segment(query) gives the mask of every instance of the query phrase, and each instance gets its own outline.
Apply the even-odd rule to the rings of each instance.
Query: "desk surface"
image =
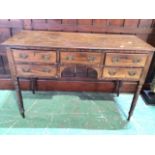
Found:
[[[8,46],[13,48],[18,47],[38,47],[59,48],[68,48],[89,49],[107,49],[136,50],[143,50],[154,51],[155,49],[155,48],[145,42],[136,36],[132,35],[128,35],[100,34],[81,33],[63,32],[57,32],[37,31],[30,31],[24,30],[19,33],[15,35],[2,44],[3,45]]]

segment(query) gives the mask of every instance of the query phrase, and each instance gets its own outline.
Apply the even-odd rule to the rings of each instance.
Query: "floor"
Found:
[[[146,105],[141,97],[139,97],[137,106],[133,116],[129,122],[126,121],[128,112],[133,95],[131,94],[122,94],[118,97],[114,94],[101,93],[87,92],[61,92],[57,91],[53,92],[51,91],[47,92],[39,91],[34,95],[29,91],[22,91],[24,101],[26,118],[24,120],[19,114],[18,109],[16,103],[16,97],[14,91],[6,90],[0,90],[0,135],[6,135],[12,134],[16,135],[21,134],[32,134],[43,135],[47,134],[68,135],[96,135],[100,134],[107,135],[139,135],[148,134],[152,135],[155,134],[155,106]]]

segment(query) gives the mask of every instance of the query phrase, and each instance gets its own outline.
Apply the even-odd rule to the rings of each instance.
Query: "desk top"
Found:
[[[117,35],[111,34],[101,34],[87,33],[59,32],[39,31],[32,31],[24,30],[10,38],[1,45],[3,45],[8,46],[13,48],[20,47],[29,47],[33,48],[37,47],[44,48],[44,47],[49,48],[68,48],[89,49],[110,49],[139,50],[143,50],[154,51],[155,49],[155,48],[150,45],[136,36],[134,35],[121,35],[115,34]]]

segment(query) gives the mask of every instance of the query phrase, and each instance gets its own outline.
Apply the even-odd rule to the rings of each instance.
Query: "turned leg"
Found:
[[[117,82],[116,80],[116,88],[115,89],[117,96],[119,96],[121,87],[122,85],[122,81],[118,80]]]
[[[17,101],[19,110],[22,117],[25,118],[24,109],[22,97],[20,86],[19,82],[19,78],[16,78],[14,81],[15,88],[17,97]]]
[[[138,84],[137,89],[134,95],[131,106],[129,112],[128,119],[127,120],[129,121],[132,115],[136,105],[138,98],[139,95],[142,88],[142,85],[140,84]]]

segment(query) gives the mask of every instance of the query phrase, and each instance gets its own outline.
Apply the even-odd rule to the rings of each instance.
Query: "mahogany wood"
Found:
[[[48,20],[42,19],[0,19],[0,42],[2,42],[11,36],[12,36],[17,33],[23,29],[31,30],[35,30],[54,31],[67,31],[82,32],[103,33],[108,33],[113,34],[111,33],[120,34],[133,34],[138,36],[142,39],[153,45],[155,45],[155,20],[153,19],[81,19],[50,19],[46,19]],[[8,78],[10,75],[5,49],[1,45],[0,47],[0,57],[1,55],[0,64],[0,77],[3,78]],[[154,68],[154,63],[152,63],[149,74],[148,73],[147,80],[144,82],[151,82],[152,80],[152,76]],[[6,87],[9,86],[9,82],[8,85],[6,82]]]
[[[135,80],[139,80],[141,77],[142,72],[142,68],[128,68],[112,67],[105,67],[103,73],[102,77],[104,78],[117,79],[122,79]]]
[[[95,65],[100,65],[101,63],[101,55],[102,55],[101,53],[89,52],[61,52],[61,63],[64,64],[80,64]]]
[[[123,67],[125,66],[130,67],[134,66],[135,67],[144,67],[146,62],[147,56],[147,54],[125,54],[111,53],[107,53],[106,58],[106,62],[104,63],[108,66],[123,66]]]
[[[22,32],[9,39],[1,45],[8,47],[7,48],[8,58],[11,71],[12,80],[14,81],[17,94],[19,109],[22,116],[24,117],[23,103],[21,95],[21,91],[19,85],[18,78],[45,78],[51,80],[65,82],[69,84],[70,81],[77,81],[98,82],[102,83],[105,81],[117,81],[116,89],[118,96],[121,88],[121,83],[125,81],[132,81],[138,85],[131,106],[129,113],[128,120],[129,120],[135,108],[138,96],[143,85],[153,56],[154,48],[150,45],[135,36],[127,35],[115,35],[95,34],[77,33],[55,32],[31,31],[22,31]],[[66,77],[64,71],[73,73],[73,76]],[[87,74],[85,75],[81,74],[81,68]],[[35,89],[34,82],[32,87],[33,93]],[[86,23],[82,23],[83,25],[88,24]],[[30,57],[30,61],[26,61],[29,59]],[[48,62],[48,64],[44,64]]]
[[[115,90],[116,90],[114,81],[106,81],[100,82],[94,81],[90,82],[86,81],[69,81],[69,84],[68,81],[63,81],[42,79],[38,79],[37,81],[37,85],[36,86],[37,90],[46,91],[55,91],[59,90],[64,91],[77,91],[102,92],[108,92],[106,93],[115,92]],[[123,82],[122,84],[122,88],[120,91],[120,92],[133,93],[135,92],[137,84],[134,82]],[[1,89],[14,89],[13,82],[10,78],[2,78],[1,81],[0,85]],[[30,86],[31,84],[30,80],[29,79],[21,78],[20,81],[20,86],[21,90],[32,90]]]
[[[16,62],[26,62],[31,63],[29,62],[36,63],[52,63],[52,64],[56,63],[56,52],[54,51],[47,51],[46,53],[43,51],[41,51],[37,50],[39,51],[33,50],[35,51],[31,50],[12,50],[13,52],[14,58]]]
[[[138,98],[139,95],[142,88],[142,85],[140,84],[138,84],[136,93],[134,95],[133,99],[130,110],[129,109],[128,121],[129,121],[131,117],[136,106],[136,105]]]
[[[117,80],[116,83],[116,92],[117,96],[119,96],[121,87],[122,87],[122,84],[123,82],[119,80]]]
[[[17,76],[26,77],[56,77],[57,75],[57,68],[55,66],[47,65],[39,65],[39,68],[38,65],[21,64],[19,64],[15,66],[17,67],[16,68]]]
[[[137,37],[133,35],[125,35],[95,34],[86,33],[58,32],[35,31],[32,31],[24,30],[17,34],[13,37],[8,39],[6,42],[2,43],[2,45],[7,45],[8,47],[21,49],[22,48],[32,48],[36,49],[37,47],[41,49],[42,48],[46,49],[61,48],[66,49],[70,48],[77,49],[84,49],[88,50],[89,49],[93,50],[98,49],[96,50],[103,49],[115,49],[115,52],[120,52],[120,50],[124,50],[122,51],[127,52],[130,50],[135,50],[134,53],[140,53],[143,51],[154,51],[153,47]]]

